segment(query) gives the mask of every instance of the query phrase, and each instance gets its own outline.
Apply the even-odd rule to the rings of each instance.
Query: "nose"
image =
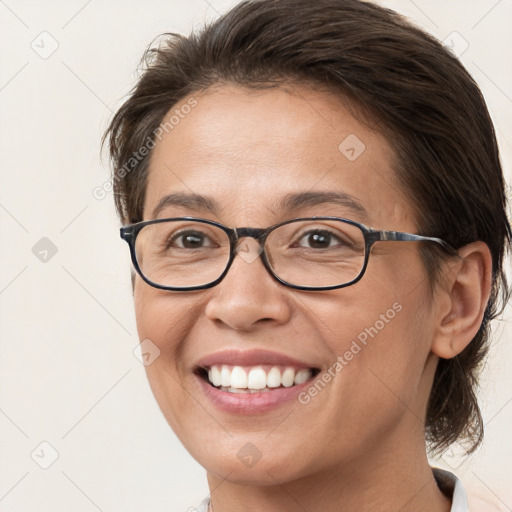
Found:
[[[267,271],[261,258],[261,248],[258,242],[252,238],[241,238],[237,244],[236,255],[227,274],[221,282],[212,289],[212,293],[205,310],[206,317],[217,323],[221,323],[235,330],[249,331],[263,325],[271,325],[276,326],[287,322],[291,315],[291,307],[286,288],[275,280]]]

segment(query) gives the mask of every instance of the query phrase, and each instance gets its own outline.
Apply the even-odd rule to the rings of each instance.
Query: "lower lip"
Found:
[[[311,384],[311,379],[301,384],[286,388],[283,387],[275,388],[271,391],[256,393],[233,393],[221,390],[212,386],[201,377],[197,375],[196,376],[205,394],[217,408],[224,411],[243,415],[258,414],[273,410],[294,399],[300,394],[302,390]]]

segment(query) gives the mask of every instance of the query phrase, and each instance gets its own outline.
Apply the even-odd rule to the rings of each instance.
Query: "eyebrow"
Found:
[[[278,200],[275,209],[287,213],[303,208],[325,204],[329,204],[343,207],[349,210],[353,213],[367,220],[369,216],[367,211],[359,200],[347,193],[335,191],[309,191],[300,193],[288,194]],[[164,196],[159,202],[153,211],[152,218],[156,219],[161,212],[168,207],[175,206],[193,210],[199,212],[210,213],[218,217],[221,208],[219,203],[212,198],[200,194],[179,192]]]
[[[175,193],[163,196],[153,211],[152,218],[156,219],[161,212],[168,207],[176,206],[197,211],[211,213],[218,216],[219,210],[218,203],[209,197],[203,195],[192,193]]]
[[[313,192],[309,191],[301,193],[285,195],[278,203],[279,209],[285,210],[287,213],[297,209],[324,204],[332,204],[337,206],[341,206],[349,210],[353,213],[368,220],[369,216],[367,211],[359,200],[347,193],[335,191],[319,191]]]

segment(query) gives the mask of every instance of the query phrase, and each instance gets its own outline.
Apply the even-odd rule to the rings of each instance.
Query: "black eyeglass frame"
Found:
[[[433,242],[438,244],[449,254],[456,255],[457,251],[450,244],[439,238],[412,234],[403,232],[386,230],[376,230],[356,221],[339,217],[325,216],[319,216],[290,219],[271,226],[267,228],[254,228],[250,227],[230,228],[216,221],[188,216],[144,221],[121,227],[119,236],[129,244],[132,263],[136,271],[147,284],[158,289],[173,291],[192,291],[206,289],[213,287],[220,283],[227,274],[233,262],[236,255],[237,242],[242,238],[249,237],[257,240],[261,247],[262,251],[260,255],[264,266],[271,276],[281,284],[294,289],[309,291],[323,291],[343,288],[354,284],[361,280],[367,268],[371,249],[374,243],[383,241],[414,242]],[[316,220],[333,220],[343,222],[359,228],[363,234],[365,242],[365,250],[363,266],[357,277],[350,282],[338,285],[315,287],[295,285],[287,282],[275,274],[270,265],[265,250],[265,242],[270,233],[281,226],[298,221],[314,221]],[[150,280],[143,273],[137,260],[135,244],[137,235],[145,226],[174,221],[188,221],[186,220],[212,225],[222,229],[228,236],[230,247],[229,258],[225,269],[219,277],[210,283],[191,287],[173,287],[161,285]]]

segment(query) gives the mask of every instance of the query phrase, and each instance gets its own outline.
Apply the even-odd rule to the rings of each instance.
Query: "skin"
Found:
[[[424,415],[438,357],[452,357],[461,351],[477,332],[489,294],[491,259],[486,245],[476,242],[459,250],[459,256],[445,263],[444,278],[432,297],[417,243],[386,242],[375,245],[363,280],[345,289],[318,292],[296,291],[279,284],[268,274],[259,258],[249,264],[238,256],[224,280],[212,289],[190,292],[167,292],[150,287],[137,276],[133,287],[139,339],[151,339],[162,353],[146,370],[152,390],[167,421],[192,456],[206,469],[214,511],[359,511],[450,511],[450,501],[438,490],[425,454]],[[375,228],[417,233],[416,214],[406,192],[393,174],[393,153],[385,137],[354,118],[337,97],[302,86],[256,91],[224,85],[193,95],[199,104],[157,144],[151,157],[143,219],[148,220],[161,198],[171,192],[204,193],[219,203],[219,214],[172,206],[159,213],[160,218],[188,215],[215,220],[231,227],[266,227],[285,219],[313,215],[331,215],[350,218]],[[398,302],[403,308],[306,406],[293,399],[271,412],[246,417],[217,410],[203,393],[191,371],[200,357],[225,349],[265,348],[296,357],[326,371],[360,333]],[[342,190],[358,199],[368,212],[367,218],[340,205],[316,205],[289,213],[276,209],[276,201],[287,193]],[[367,147],[355,161],[349,161],[337,147],[350,134],[355,134]],[[255,445],[263,456],[253,467],[245,467],[236,454],[247,442]]]

